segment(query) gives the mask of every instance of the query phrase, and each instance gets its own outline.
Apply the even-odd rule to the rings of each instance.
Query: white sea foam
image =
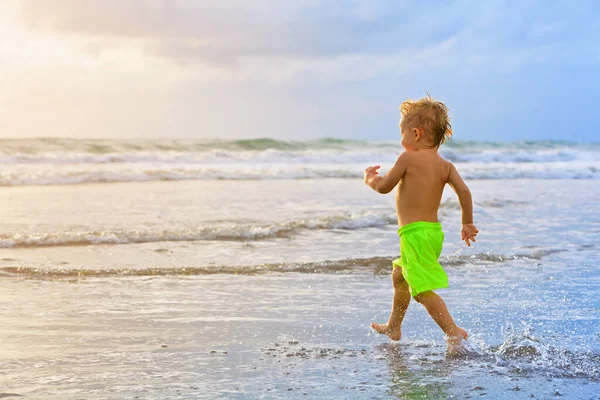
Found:
[[[225,165],[149,165],[145,164],[127,165],[72,165],[67,167],[61,166],[6,166],[0,172],[0,185],[5,186],[36,185],[62,185],[103,182],[135,182],[191,180],[270,180],[293,179],[317,179],[338,178],[361,179],[365,164],[261,164],[253,163],[247,165],[243,164]],[[464,179],[600,179],[600,164],[589,162],[578,162],[568,163],[563,162],[548,164],[529,163],[525,164],[456,164]]]
[[[225,225],[221,224],[196,228],[186,228],[163,230],[75,231],[59,231],[52,233],[35,233],[7,235],[0,236],[0,248],[23,247],[38,247],[140,243],[174,241],[238,240],[247,241],[289,236],[302,230],[339,229],[344,230],[355,230],[372,227],[381,227],[396,223],[395,212],[391,211],[367,211],[352,213],[343,213],[309,219],[301,219],[284,222],[273,223],[251,224],[246,223]]]
[[[306,217],[284,221],[250,223],[252,222],[227,223],[217,222],[195,228],[173,226],[169,229],[134,229],[92,230],[63,228],[51,233],[40,233],[32,232],[0,235],[0,248],[29,247],[76,246],[93,245],[191,241],[251,241],[293,236],[303,231],[320,230],[344,230],[353,231],[368,228],[381,228],[389,226],[397,227],[397,219],[393,208],[388,209],[362,210],[351,212],[337,212],[330,215],[322,215],[311,218]],[[500,208],[516,203],[509,200],[500,200],[493,202],[474,203],[475,209],[481,213],[490,208]],[[440,203],[440,215],[446,215],[460,212],[460,204],[453,198]],[[456,259],[448,259],[448,263],[455,263]]]

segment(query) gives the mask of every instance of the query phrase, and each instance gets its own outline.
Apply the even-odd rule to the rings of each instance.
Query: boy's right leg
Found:
[[[463,329],[457,326],[450,314],[445,303],[441,297],[432,291],[426,291],[415,296],[415,300],[423,305],[427,310],[430,315],[438,325],[444,332],[448,338],[449,350],[453,351],[462,341],[468,337],[468,333]]]
[[[372,322],[371,326],[376,332],[387,335],[393,340],[400,340],[401,336],[401,325],[411,299],[409,288],[407,283],[402,275],[402,271],[400,267],[395,267],[392,274],[392,278],[394,290],[394,295],[392,308],[390,316],[386,324],[379,324]]]

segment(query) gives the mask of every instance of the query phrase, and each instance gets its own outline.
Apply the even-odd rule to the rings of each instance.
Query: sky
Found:
[[[450,107],[455,139],[494,141],[537,140],[562,140],[599,143],[598,105],[600,101],[600,1],[541,1],[459,0],[455,1],[311,0],[1,0],[0,5],[0,138],[59,137],[88,138],[141,138],[224,139],[265,137],[298,140],[328,137],[382,140],[398,138],[399,104],[406,99],[423,97],[427,92]]]

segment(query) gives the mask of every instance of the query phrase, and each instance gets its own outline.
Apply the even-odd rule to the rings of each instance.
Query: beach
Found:
[[[370,321],[385,322],[392,302],[391,263],[399,251],[393,195],[381,196],[362,184],[362,169],[375,163],[389,168],[400,150],[398,142],[364,142],[329,140],[308,142],[260,141],[96,141],[40,139],[25,141],[3,141],[0,198],[4,222],[0,228],[0,396],[49,399],[280,398],[528,398],[599,399],[600,387],[600,212],[600,146],[552,142],[512,143],[452,143],[442,147],[442,155],[454,161],[473,193],[475,222],[481,233],[470,249],[460,239],[460,206],[448,187],[438,214],[446,237],[441,262],[448,274],[451,287],[440,291],[458,323],[471,333],[463,357],[446,357],[443,334],[416,301],[408,309],[401,342],[393,342],[369,329]]]

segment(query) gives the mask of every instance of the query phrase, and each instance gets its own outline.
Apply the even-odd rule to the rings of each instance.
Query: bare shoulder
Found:
[[[396,164],[401,164],[405,166],[415,163],[416,159],[414,154],[418,152],[405,151],[401,153],[400,154],[397,159]]]
[[[400,158],[405,162],[410,163],[417,163],[425,161],[430,160],[427,156],[421,152],[417,151],[405,151],[400,154]]]
[[[417,154],[417,152],[409,151],[403,151],[399,156],[398,158],[401,159],[406,160],[410,160],[414,158],[415,154]]]
[[[447,159],[442,158],[444,165],[444,166],[448,171],[456,169],[454,165],[451,161],[445,160]]]

